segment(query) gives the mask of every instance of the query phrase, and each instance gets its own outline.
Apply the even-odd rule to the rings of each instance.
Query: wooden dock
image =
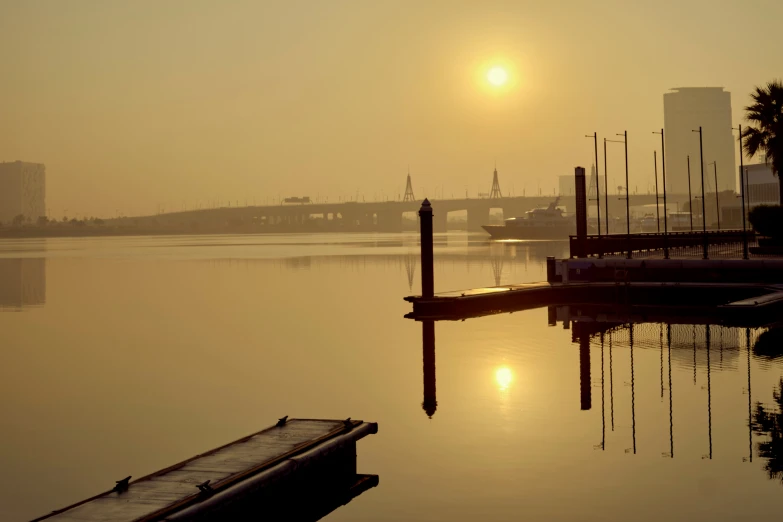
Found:
[[[413,304],[413,311],[405,317],[420,320],[460,320],[473,317],[520,311],[548,306],[579,305],[600,305],[627,306],[631,304],[664,307],[671,311],[681,308],[683,313],[692,308],[714,309],[716,313],[737,316],[765,313],[779,314],[783,306],[781,287],[773,285],[746,283],[693,283],[648,281],[644,282],[577,282],[568,283],[548,282],[480,288],[461,291],[439,293],[430,298],[413,295],[404,299]]]
[[[368,435],[377,433],[377,423],[350,420],[282,419],[276,425],[133,481],[128,477],[117,481],[113,489],[36,519],[57,522],[86,522],[90,521],[115,522],[257,520],[284,518],[288,520],[317,520],[378,483],[376,475],[358,475],[356,471],[356,441]]]

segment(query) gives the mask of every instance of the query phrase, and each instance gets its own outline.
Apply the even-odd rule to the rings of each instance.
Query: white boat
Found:
[[[503,225],[486,225],[481,227],[490,234],[492,239],[567,239],[571,235],[576,235],[576,221],[574,216],[566,216],[563,210],[557,207],[559,197],[546,208],[539,208],[528,211],[524,216],[505,219]]]

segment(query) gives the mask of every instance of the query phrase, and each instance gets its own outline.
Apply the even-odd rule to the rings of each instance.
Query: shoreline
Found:
[[[213,235],[256,235],[289,234],[349,233],[369,233],[373,232],[386,233],[412,233],[416,230],[405,230],[389,231],[369,229],[355,229],[347,230],[339,229],[327,230],[319,228],[307,229],[294,229],[257,230],[237,229],[231,230],[221,229],[199,230],[167,229],[96,227],[57,229],[37,229],[23,227],[19,229],[13,228],[0,228],[0,240],[9,239],[36,239],[59,238],[104,237],[155,236]]]

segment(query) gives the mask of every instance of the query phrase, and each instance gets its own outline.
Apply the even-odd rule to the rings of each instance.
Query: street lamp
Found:
[[[604,138],[604,158],[605,176],[604,180],[605,184],[605,210],[606,230],[607,236],[610,232],[609,225],[608,198],[608,182],[607,163],[606,144],[608,139]]]
[[[662,173],[663,191],[664,213],[664,258],[669,260],[668,240],[667,205],[666,190],[665,149],[664,130],[663,128],[658,132],[653,130],[653,134],[661,134],[662,160]],[[656,208],[658,203],[657,194],[656,195]],[[656,182],[657,180],[657,171],[656,173]]]
[[[656,214],[657,231],[660,233],[660,221],[659,202],[658,189],[657,166],[657,151],[654,150],[654,174],[655,178]]]
[[[714,175],[716,195],[716,200],[717,222],[718,230],[720,230],[720,213],[719,198],[719,194],[717,182],[717,161],[714,161],[709,164],[714,166]]]
[[[625,186],[626,198],[625,196],[626,204],[626,214],[628,247],[627,257],[631,259],[630,240],[630,221],[629,188],[628,163],[627,133],[627,132],[626,130],[623,134],[617,133],[616,136],[623,136],[624,140],[606,140],[609,142],[623,143],[625,151],[625,179],[626,181]]]
[[[625,166],[626,188],[626,206],[627,234],[630,235],[630,210],[629,187],[628,162],[627,132],[625,130],[623,134],[616,134],[619,136],[623,136],[624,147],[625,151]],[[630,249],[628,252],[628,256],[630,259],[631,255]]]
[[[594,139],[595,149],[595,162],[596,184],[596,194],[597,216],[597,227],[598,236],[601,237],[600,202],[600,197],[599,184],[597,172],[598,164],[598,150],[597,131],[592,135],[586,135],[585,137]]]
[[[688,180],[689,188],[688,186],[689,202],[690,226],[690,231],[693,232],[693,210],[692,206],[691,183],[690,160],[690,155],[687,155],[687,170]]]
[[[740,124],[738,127],[739,135],[738,139],[739,141],[740,163],[740,195],[742,202],[742,215],[743,237],[743,259],[748,259],[748,248],[746,228],[745,192],[746,194],[745,185],[745,176],[743,159],[742,136],[742,128]]]
[[[618,191],[617,194],[619,195],[621,190],[624,188],[626,193],[626,198],[620,197],[616,199],[625,199],[627,204],[627,224],[628,234],[630,229],[629,222],[629,214],[628,209],[629,211],[628,200],[628,179],[626,175],[626,182],[625,187],[617,186]],[[605,142],[612,143],[625,143],[625,140],[617,140],[605,139]],[[617,178],[612,178],[615,179]]]
[[[704,191],[704,173],[703,150],[703,131],[701,125],[698,130],[692,130],[692,132],[699,132],[700,157],[701,177],[702,205],[703,237],[704,246],[703,255],[704,260],[708,258],[708,247],[706,231],[706,213]]]

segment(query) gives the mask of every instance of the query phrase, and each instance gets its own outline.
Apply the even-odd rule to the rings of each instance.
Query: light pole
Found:
[[[741,206],[742,210],[743,250],[743,259],[748,259],[748,246],[746,230],[745,199],[745,186],[744,182],[745,176],[743,159],[742,136],[742,128],[740,124],[738,127],[739,135],[738,139],[739,141],[740,165],[740,195],[742,202]]]
[[[717,161],[712,161],[714,162],[709,163],[714,166],[714,176],[716,195],[716,201],[717,221],[717,225],[719,231],[720,229],[720,213],[719,198],[719,194],[717,182]]]
[[[626,192],[626,213],[627,229],[627,233],[630,237],[630,224],[629,185],[628,162],[627,132],[625,130],[623,134],[617,134],[618,136],[622,135],[624,144],[625,154],[625,162]],[[628,259],[632,256],[629,248],[628,255]]]
[[[608,197],[608,183],[607,164],[606,145],[608,139],[604,138],[604,154],[605,180],[604,178],[605,186],[605,210],[606,230],[607,236],[610,232],[609,227]]]
[[[654,150],[654,173],[655,179],[656,213],[657,230],[660,234],[660,221],[659,202],[658,189],[657,166],[657,151]]]
[[[599,182],[597,173],[598,163],[598,150],[597,131],[592,135],[587,135],[584,137],[593,138],[595,143],[595,162],[596,184],[596,195],[597,217],[597,228],[598,236],[601,237],[601,230],[600,207],[600,199]]]
[[[628,203],[628,145],[625,140],[610,140],[604,139],[604,146],[608,143],[625,143],[625,198],[616,198],[619,199],[625,199],[625,213],[627,232],[629,235],[631,232],[631,220],[630,207]],[[618,184],[617,191],[617,195],[620,195],[620,187]],[[623,134],[618,134],[618,136],[624,136],[629,133],[627,131]]]
[[[627,238],[628,245],[627,258],[631,259],[630,240],[630,216],[629,193],[628,159],[627,148],[627,131],[621,134],[617,132],[617,136],[623,136],[624,140],[606,140],[607,142],[620,143],[624,143],[625,153],[625,181],[626,179],[625,187],[626,197],[625,195],[626,205]]]
[[[661,134],[662,160],[662,175],[663,191],[664,213],[664,258],[669,259],[668,241],[667,204],[666,191],[665,148],[664,129],[662,128],[659,132],[653,131],[653,134]],[[657,198],[656,203],[657,205]]]
[[[703,256],[704,260],[708,258],[708,247],[706,229],[706,213],[704,191],[704,173],[703,150],[703,133],[701,125],[698,130],[692,130],[692,132],[699,132],[700,157],[701,179],[702,203],[703,238],[704,247]]]
[[[691,233],[693,230],[693,210],[692,206],[691,183],[690,160],[690,155],[687,155],[687,168],[688,180],[689,188],[688,186],[689,202],[690,223],[690,227]]]

